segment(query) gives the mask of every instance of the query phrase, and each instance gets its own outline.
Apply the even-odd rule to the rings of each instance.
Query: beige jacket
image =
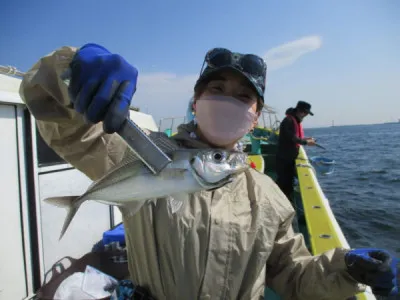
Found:
[[[334,249],[319,256],[311,256],[305,245],[302,235],[294,233],[291,224],[295,213],[291,205],[273,181],[267,176],[251,169],[228,185],[211,192],[203,191],[189,196],[189,200],[177,211],[172,210],[171,199],[160,199],[144,206],[135,215],[130,215],[129,211],[122,209],[129,255],[129,268],[133,280],[148,288],[157,299],[259,299],[263,294],[266,283],[284,299],[319,300],[328,299],[343,300],[365,289],[357,283],[345,272],[344,249]],[[71,47],[63,47],[39,60],[24,77],[20,89],[20,95],[36,119],[39,130],[45,141],[62,157],[93,180],[97,179],[120,161],[129,150],[121,138],[117,134],[107,135],[102,130],[102,124],[92,125],[85,124],[83,117],[67,107],[69,103],[67,88],[60,78],[77,50]],[[190,137],[191,126],[180,126],[179,134],[174,137],[188,147],[206,147],[208,146]]]

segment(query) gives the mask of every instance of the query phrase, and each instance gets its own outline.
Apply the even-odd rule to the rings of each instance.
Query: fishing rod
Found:
[[[317,139],[314,139],[315,145],[315,146],[324,150],[328,150],[326,148],[321,145],[317,143],[316,144]]]
[[[315,143],[315,147],[316,146],[324,150],[328,150],[327,149],[319,144]]]

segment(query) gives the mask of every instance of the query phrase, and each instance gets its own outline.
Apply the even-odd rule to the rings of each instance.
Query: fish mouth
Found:
[[[207,190],[214,189],[222,186],[228,183],[232,182],[233,179],[231,175],[229,175],[221,180],[214,183],[210,183],[203,179],[201,176],[192,165],[195,159],[193,158],[190,163],[190,170],[196,180],[201,186]]]

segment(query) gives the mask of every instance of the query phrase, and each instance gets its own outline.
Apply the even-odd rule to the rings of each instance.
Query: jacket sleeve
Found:
[[[93,180],[98,179],[114,166],[119,163],[128,152],[126,143],[116,134],[107,134],[103,132],[102,123],[94,124],[87,124],[82,116],[74,110],[68,107],[70,103],[67,87],[60,77],[67,69],[77,49],[72,47],[63,47],[41,58],[23,77],[20,88],[20,96],[36,120],[37,127],[45,142],[61,157]]]
[[[267,266],[266,285],[270,287],[285,300],[332,300],[345,299],[365,290],[365,286],[354,281],[351,276],[347,273],[344,258],[346,251],[345,249],[333,249],[317,256],[312,256],[309,252],[305,245],[304,239],[301,234],[295,234],[291,226],[294,212],[282,222],[275,240],[273,250],[267,262]]]
[[[298,144],[305,145],[307,144],[307,140],[306,139],[302,139],[297,136],[295,131],[295,127],[292,120],[287,117],[282,121],[280,128],[280,134],[282,134],[288,139],[289,139]]]

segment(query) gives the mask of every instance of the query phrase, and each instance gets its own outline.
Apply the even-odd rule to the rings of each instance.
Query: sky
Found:
[[[334,119],[335,125],[367,124],[398,120],[400,115],[400,2],[396,0],[314,0],[284,0],[218,1],[170,0],[129,1],[79,0],[62,1],[49,0],[33,1],[22,0],[2,2],[2,16],[0,20],[0,65],[11,65],[25,72],[41,57],[65,45],[78,47],[90,42],[101,44],[114,53],[118,53],[139,70],[138,86],[132,104],[153,115],[156,120],[163,117],[185,116],[187,104],[193,93],[193,86],[199,74],[206,52],[213,47],[225,47],[237,52],[258,54],[266,60],[268,68],[265,102],[277,110],[279,118],[283,119],[286,108],[294,106],[298,100],[304,100],[311,103],[314,114],[304,121],[304,127],[330,126]]]

